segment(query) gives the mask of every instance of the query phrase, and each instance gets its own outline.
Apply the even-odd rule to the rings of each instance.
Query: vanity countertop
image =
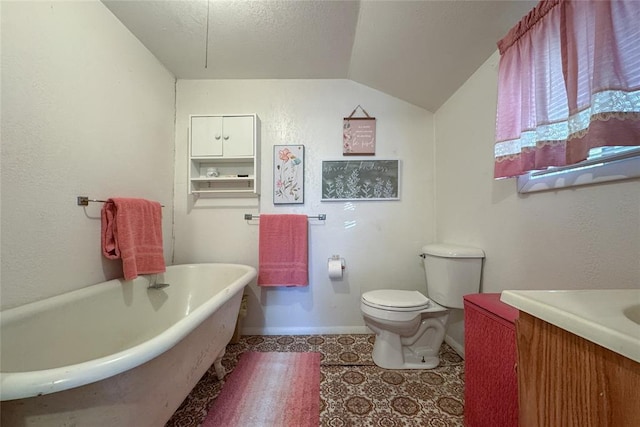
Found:
[[[507,290],[502,292],[501,301],[529,314],[599,345],[640,363],[640,289],[622,289],[608,290]]]

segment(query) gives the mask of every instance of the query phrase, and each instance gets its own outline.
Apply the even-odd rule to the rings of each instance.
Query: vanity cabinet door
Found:
[[[632,360],[521,311],[516,324],[518,363],[519,416],[519,426],[554,427],[633,427],[640,426],[640,364]]]

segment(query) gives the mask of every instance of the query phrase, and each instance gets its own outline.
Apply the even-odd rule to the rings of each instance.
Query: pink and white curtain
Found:
[[[543,0],[498,43],[500,54],[494,178],[510,177],[553,166],[571,165],[586,159],[591,148],[606,146],[640,146],[640,0],[619,1],[601,0],[589,1]]]

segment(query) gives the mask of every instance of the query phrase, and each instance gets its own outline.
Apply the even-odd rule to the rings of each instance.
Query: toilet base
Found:
[[[378,359],[378,361],[374,353],[373,360],[376,365],[385,369],[431,369],[436,368],[439,364],[440,360],[438,356],[420,356],[412,354],[410,355],[405,355],[404,360],[399,363],[390,363],[386,358]]]
[[[418,333],[410,337],[402,337],[398,334],[378,327],[370,322],[368,325],[376,334],[372,357],[375,364],[380,367],[387,369],[431,369],[439,366],[439,350],[444,338],[444,319],[430,318],[422,320]],[[427,341],[431,346],[419,345]]]

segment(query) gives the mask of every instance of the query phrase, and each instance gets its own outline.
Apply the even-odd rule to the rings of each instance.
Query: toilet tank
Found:
[[[448,244],[429,244],[422,248],[426,276],[428,297],[437,303],[446,307],[463,309],[463,296],[465,295],[479,292],[483,259],[485,255],[482,249],[471,247]]]

